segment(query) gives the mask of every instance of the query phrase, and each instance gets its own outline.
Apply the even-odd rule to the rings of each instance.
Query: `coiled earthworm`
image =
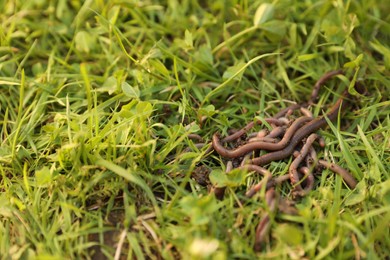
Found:
[[[307,155],[309,152],[309,150],[313,143],[317,138],[317,134],[313,133],[307,138],[306,142],[303,146],[298,157],[296,157],[290,165],[289,170],[289,174],[291,183],[296,191],[300,192],[303,190],[299,179],[298,170],[297,170],[299,166],[302,161]]]
[[[336,164],[323,160],[319,160],[318,163],[322,166],[328,169],[329,169],[335,173],[339,174],[342,178],[347,184],[351,189],[354,189],[356,187],[357,183],[356,179],[353,177],[349,171],[341,167]]]
[[[325,126],[327,121],[326,121],[325,117],[332,121],[337,117],[339,109],[341,111],[345,104],[343,101],[343,97],[342,95],[332,107],[326,116],[322,116],[314,119],[310,122],[306,124],[299,129],[297,131],[292,138],[288,146],[283,149],[279,151],[272,152],[252,159],[247,163],[259,165],[261,166],[269,163],[273,161],[280,160],[286,158],[292,154],[297,144],[301,142],[303,138]]]
[[[300,196],[304,196],[306,195],[313,189],[314,185],[314,180],[315,182],[314,176],[311,169],[307,167],[301,167],[300,169],[299,167],[299,172],[305,175],[305,185],[302,190],[297,194],[296,195]]]
[[[261,142],[251,142],[244,145],[234,150],[229,150],[223,147],[223,145],[219,142],[219,138],[217,134],[213,134],[212,143],[214,148],[221,156],[229,158],[234,158],[239,157],[245,154],[258,149],[269,150],[273,151],[282,149],[287,146],[288,143],[293,135],[301,125],[311,120],[311,117],[300,117],[287,129],[285,134],[281,141],[277,143]]]
[[[237,139],[243,135],[249,130],[254,127],[255,124],[261,124],[264,122],[261,120],[257,120],[249,123],[243,128],[239,130],[233,134],[229,135],[222,139],[222,142],[229,142]],[[264,121],[270,124],[273,124],[277,126],[281,126],[284,125],[284,122],[282,122],[275,118],[265,118]]]

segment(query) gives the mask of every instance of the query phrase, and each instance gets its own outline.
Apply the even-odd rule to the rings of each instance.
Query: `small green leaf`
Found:
[[[119,15],[120,11],[120,6],[116,5],[111,8],[110,9],[108,12],[107,17],[111,24],[115,24]]]
[[[35,172],[35,174],[36,182],[38,186],[44,186],[48,184],[52,181],[52,175],[49,168],[47,167],[43,167],[43,168]]]
[[[190,128],[188,130],[189,133],[195,133],[199,131],[200,131],[200,126],[197,124],[191,124]]]
[[[275,229],[275,231],[276,237],[286,244],[294,246],[299,245],[302,243],[303,239],[303,234],[302,230],[293,225],[287,224],[279,224]]]
[[[355,68],[359,67],[361,62],[363,59],[363,54],[358,55],[354,60],[353,60],[344,64],[344,68]]]
[[[167,78],[169,78],[169,75],[170,73],[163,63],[160,60],[152,59],[150,61],[149,59],[149,64],[158,72]]]
[[[213,105],[208,105],[208,106],[200,108],[198,111],[198,117],[201,118],[203,116],[211,117],[216,113],[215,108]]]
[[[344,43],[344,50],[345,56],[352,60],[356,58],[355,52],[356,46],[356,45],[352,37],[347,37],[345,42]]]
[[[153,110],[153,106],[150,102],[144,101],[139,101],[139,102],[136,106],[136,112],[138,115],[142,115],[142,117],[147,118],[152,114]]]
[[[243,185],[244,182],[247,174],[245,170],[239,169],[233,169],[233,170],[226,174],[228,181],[226,186],[231,187],[237,187]]]
[[[285,37],[286,33],[287,29],[286,31],[287,26],[286,22],[278,20],[274,20],[270,21],[263,23],[261,27],[264,31],[265,36],[270,40],[273,42],[278,42]]]
[[[210,215],[218,209],[215,198],[214,196],[210,196],[196,197],[189,195],[182,198],[179,203],[183,212],[191,218],[191,224],[199,226],[199,225],[203,225],[207,224],[210,220]]]
[[[227,182],[227,179],[226,174],[223,170],[219,169],[215,169],[217,170],[212,170],[210,174],[209,175],[210,182],[216,187],[225,187]]]
[[[202,44],[194,55],[196,63],[197,62],[199,62],[204,64],[211,65],[213,64],[213,56],[211,48],[208,45],[204,44],[203,46]]]
[[[254,25],[257,26],[266,22],[272,19],[274,15],[274,6],[271,4],[267,3],[263,3],[258,7],[254,16]]]
[[[360,203],[365,200],[367,191],[366,192],[367,188],[366,183],[363,181],[357,184],[356,188],[352,194],[346,198],[345,203],[346,206],[350,206],[353,205]]]
[[[117,81],[115,77],[113,76],[109,77],[108,77],[100,88],[97,89],[98,92],[108,92],[109,96],[117,90]]]
[[[246,176],[246,172],[240,169],[235,169],[227,173],[226,173],[221,170],[213,170],[210,174],[209,176],[211,183],[217,187],[237,187],[242,185],[245,181]]]
[[[95,44],[94,39],[88,32],[84,31],[80,31],[76,34],[75,39],[75,49],[81,52],[89,53],[92,48],[94,45]]]
[[[192,49],[193,47],[193,38],[192,33],[187,30],[185,30],[185,42],[186,46],[188,49]]]
[[[134,87],[133,87],[129,84],[127,82],[123,82],[121,86],[122,88],[123,93],[127,96],[131,98],[138,99],[140,95],[140,92],[138,88]]]
[[[299,55],[298,57],[298,61],[306,61],[314,59],[320,56],[319,55],[318,53],[313,53],[315,54],[309,54]]]
[[[224,80],[227,80],[234,76],[234,79],[232,80],[240,81],[244,72],[244,68],[246,64],[244,62],[240,61],[236,65],[226,68],[228,69],[224,72],[223,77]]]

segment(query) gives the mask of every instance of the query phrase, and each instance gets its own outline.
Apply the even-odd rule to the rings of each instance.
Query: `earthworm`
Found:
[[[217,134],[213,135],[212,143],[214,148],[221,156],[229,158],[234,158],[239,157],[243,155],[252,151],[260,149],[267,150],[271,150],[273,151],[282,149],[287,146],[288,143],[293,135],[301,125],[312,119],[308,117],[300,117],[287,129],[285,134],[281,141],[277,143],[259,142],[251,142],[239,147],[234,150],[229,150],[223,147],[219,141],[219,138]]]
[[[261,138],[266,136],[266,134],[267,136],[269,131],[266,129],[261,129],[260,131],[249,134],[248,133],[248,138],[254,138],[256,137]]]
[[[277,143],[281,140],[280,139],[267,137],[254,137],[249,139],[248,138],[248,143],[259,142],[276,143]]]
[[[281,117],[277,119],[279,122],[285,125],[289,125],[291,121],[291,120],[286,117]],[[278,126],[278,125],[271,123],[270,124],[272,128],[274,128]]]
[[[190,139],[200,141],[198,142],[203,143],[204,141],[202,137],[200,135],[196,134],[188,134],[188,138]]]
[[[275,114],[273,118],[277,118],[277,119],[284,116],[290,111],[292,110],[292,111],[297,109],[301,107],[301,105],[299,104],[295,104],[291,105],[281,110],[276,114]]]
[[[311,146],[309,149],[309,154],[306,156],[305,161],[306,159],[306,164],[309,168],[313,168],[317,164],[318,158],[317,159],[317,154],[314,148]],[[319,139],[318,137],[317,140]]]
[[[285,125],[288,125],[289,124],[291,120],[285,117],[281,117],[277,119],[277,120]],[[276,127],[276,125],[271,123],[271,126]]]
[[[335,173],[339,174],[351,189],[353,189],[356,187],[357,183],[356,179],[353,177],[349,171],[337,165],[338,164],[331,163],[325,160],[319,160],[318,163],[324,167],[328,169],[329,169]]]
[[[267,135],[264,137],[270,138],[274,138],[278,137],[282,135],[286,132],[286,127],[284,127],[278,126],[271,130],[271,132]]]
[[[313,189],[314,185],[314,180],[315,182],[314,176],[312,173],[311,169],[310,169],[307,167],[301,167],[299,170],[299,172],[305,175],[305,179],[306,183],[302,190],[295,193],[295,195],[302,196],[302,197],[306,195]]]
[[[339,109],[343,110],[342,109],[344,106],[343,99],[342,95],[332,107],[326,116],[322,116],[314,119],[310,122],[306,124],[299,129],[297,131],[292,138],[288,146],[281,150],[269,153],[252,159],[247,163],[259,165],[261,166],[269,163],[273,161],[280,160],[286,158],[292,154],[296,146],[303,138],[312,133],[325,126],[327,122],[325,117],[332,121],[337,117]]]
[[[270,212],[265,214],[259,223],[256,229],[255,238],[255,242],[254,247],[255,251],[260,251],[264,242],[265,241],[268,234],[271,226],[269,213],[272,213],[274,213],[277,209],[276,205],[278,204],[278,199],[275,192],[274,188],[271,188],[271,189],[267,191],[265,195],[265,199],[269,209],[269,211]]]
[[[248,164],[238,167],[238,169],[244,169],[248,171],[253,171],[258,173],[264,176],[264,177],[258,185],[260,184],[259,188],[258,189],[254,191],[253,195],[249,196],[252,197],[257,191],[261,190],[260,189],[264,182],[265,183],[267,184],[272,177],[272,173],[268,170],[262,167],[255,165]],[[247,196],[248,198],[248,195]]]
[[[309,104],[314,104],[318,96],[320,88],[323,84],[331,78],[337,75],[344,74],[344,72],[341,68],[340,70],[331,71],[327,73],[324,74],[315,84],[312,92],[311,97],[309,101]]]
[[[250,159],[251,155],[250,153],[249,153],[245,155],[242,160],[240,164],[240,166],[242,166],[246,165],[248,160]]]
[[[303,115],[309,117],[313,118],[313,115],[311,111],[304,107],[300,107],[300,110]]]
[[[307,155],[311,146],[318,136],[316,135],[318,134],[312,133],[307,139],[300,152],[300,155],[296,158],[293,161],[290,165],[289,170],[290,179],[291,183],[296,191],[300,192],[302,191],[302,187],[300,183],[299,177],[297,169],[302,161]]]
[[[325,139],[321,136],[320,135],[318,139],[318,143],[322,149],[323,148],[327,145],[326,144]]]
[[[287,180],[289,180],[289,174],[285,174],[280,176],[274,177],[267,182],[266,186],[266,190],[283,182]],[[264,183],[263,179],[262,181],[261,181],[257,184],[253,186],[246,192],[245,196],[249,198],[253,197],[258,191],[260,191]]]
[[[230,135],[225,137],[226,138],[222,139],[222,142],[228,142],[233,141],[237,139],[243,135],[249,130],[254,127],[255,124],[261,124],[264,122],[261,120],[255,120],[257,121],[252,121],[245,126],[245,127]],[[275,118],[265,118],[264,121],[270,124],[272,123],[273,124],[279,126],[284,125],[284,123]]]
[[[268,170],[264,168],[257,165],[250,164],[246,164],[237,168],[238,169],[244,169],[248,171],[253,171],[258,173],[262,175],[266,178],[270,179],[272,176],[271,172]]]

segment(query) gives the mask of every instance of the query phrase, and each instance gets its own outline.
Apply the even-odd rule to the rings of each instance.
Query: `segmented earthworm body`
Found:
[[[291,184],[295,187],[293,188],[298,192],[302,192],[303,190],[299,181],[298,168],[301,163],[308,154],[309,150],[313,143],[317,138],[317,134],[312,133],[307,139],[300,152],[300,153],[293,161],[290,165],[289,170]]]

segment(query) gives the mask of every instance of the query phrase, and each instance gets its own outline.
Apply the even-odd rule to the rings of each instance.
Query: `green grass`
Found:
[[[390,256],[390,118],[389,114],[390,72],[390,8],[386,1],[315,1],[222,1],[118,1],[22,1],[0,0],[0,216],[0,259],[88,259],[94,255],[114,259],[234,259],[272,258],[281,259],[383,259]],[[246,174],[242,185],[230,188],[220,202],[193,178],[192,173],[200,164],[214,170],[224,169],[224,162],[215,155],[205,158],[206,148],[183,154],[183,149],[194,146],[187,134],[198,133],[208,141],[216,131],[226,134],[228,129],[241,127],[256,116],[265,117],[294,101],[303,102],[309,98],[313,84],[324,72],[346,67],[347,75],[332,81],[321,90],[319,102],[312,110],[316,116],[338,98],[335,94],[357,82],[366,90],[367,95],[354,94],[353,103],[340,120],[321,132],[328,144],[319,156],[333,160],[351,171],[360,183],[355,190],[349,190],[339,177],[326,170],[316,181],[316,189],[297,203],[298,215],[278,214],[272,218],[271,241],[261,253],[253,250],[255,228],[266,208],[263,192],[249,200],[244,198],[245,190],[257,180],[256,176]],[[276,175],[288,171],[287,161],[270,164],[269,168]],[[281,196],[291,196],[289,184],[277,188]]]

